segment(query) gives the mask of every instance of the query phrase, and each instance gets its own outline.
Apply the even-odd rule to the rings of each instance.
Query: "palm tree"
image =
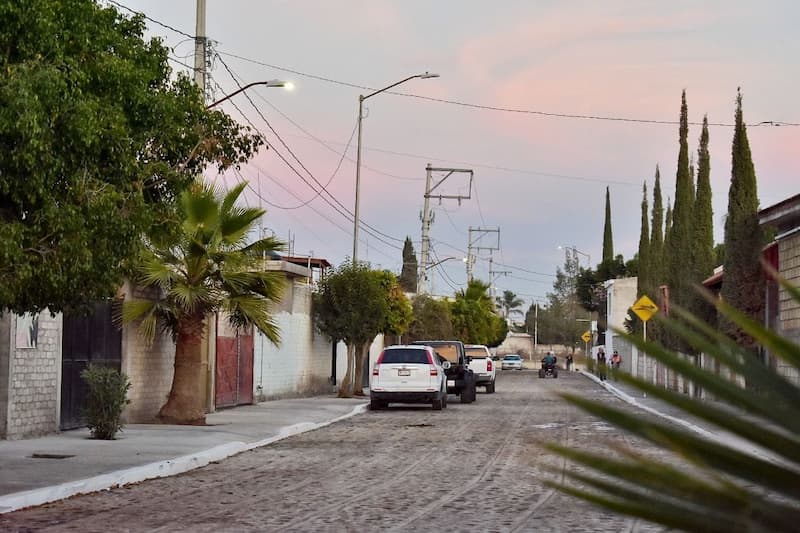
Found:
[[[136,271],[136,280],[141,286],[155,288],[156,299],[124,301],[121,320],[125,323],[140,320],[140,331],[148,342],[152,342],[158,328],[171,333],[176,345],[173,383],[167,402],[159,411],[159,418],[166,423],[205,424],[205,410],[200,392],[203,376],[201,358],[201,342],[207,318],[219,311],[225,312],[232,326],[239,328],[255,325],[274,343],[279,343],[279,332],[270,312],[271,304],[278,300],[282,292],[283,279],[278,273],[262,271],[263,255],[282,249],[283,244],[272,237],[258,240],[250,245],[246,244],[248,233],[265,210],[237,207],[236,202],[246,185],[242,183],[223,195],[211,186],[197,182],[180,196],[179,207],[182,223],[172,242],[149,242]]]
[[[509,290],[504,290],[502,297],[498,297],[497,300],[498,305],[503,311],[503,316],[508,318],[513,314],[522,314],[522,312],[519,308],[524,304],[524,301],[516,296],[516,294]]]
[[[643,341],[640,337],[629,335],[628,340],[672,370],[714,395],[717,402],[706,402],[627,375],[618,377],[643,391],[740,438],[738,443],[728,440],[719,441],[643,415],[636,415],[591,399],[568,394],[563,395],[569,402],[663,448],[684,459],[682,467],[649,459],[634,450],[622,450],[618,457],[595,454],[554,444],[547,446],[553,451],[595,472],[589,475],[581,468],[570,469],[564,474],[580,485],[552,482],[563,491],[604,507],[674,528],[691,531],[797,531],[800,516],[800,386],[753,356],[752,352],[712,326],[676,307],[670,308],[672,318],[661,321],[664,326],[694,347],[755,387],[745,388],[709,370],[697,366],[657,343]],[[770,330],[719,299],[716,309],[796,373],[800,367],[800,346]],[[781,280],[784,291],[800,304],[800,288]]]

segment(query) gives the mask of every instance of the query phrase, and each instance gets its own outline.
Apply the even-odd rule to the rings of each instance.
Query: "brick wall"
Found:
[[[55,432],[58,428],[59,419],[60,375],[62,318],[60,314],[53,317],[46,311],[38,315],[38,332],[36,346],[32,348],[18,347],[16,342],[18,319],[15,315],[5,314],[1,317],[0,338],[2,342],[0,346],[0,408],[4,412],[0,417],[0,437],[11,439],[29,438]]]

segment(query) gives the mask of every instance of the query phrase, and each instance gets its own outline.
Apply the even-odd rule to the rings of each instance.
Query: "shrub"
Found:
[[[564,473],[575,483],[551,482],[563,491],[609,509],[681,530],[730,532],[737,531],[797,531],[800,523],[800,387],[762,362],[753,351],[741,346],[711,325],[675,307],[670,319],[661,321],[663,326],[698,350],[747,380],[748,387],[744,388],[705,369],[700,368],[659,344],[628,336],[631,342],[669,368],[714,395],[716,401],[708,402],[668,390],[625,374],[619,374],[620,379],[661,400],[738,437],[763,454],[751,454],[740,444],[715,440],[645,416],[569,394],[562,395],[569,402],[682,458],[682,467],[649,459],[634,450],[622,450],[619,458],[549,444],[548,448],[594,472],[590,475],[573,468]],[[721,301],[715,303],[720,314],[755,338],[759,345],[790,367],[800,370],[800,347]],[[800,289],[782,280],[783,288],[800,303]]]
[[[91,437],[95,439],[110,440],[114,439],[117,432],[123,428],[120,420],[123,408],[131,400],[127,400],[127,393],[131,386],[128,377],[114,369],[97,365],[89,365],[87,369],[82,371],[81,376],[87,383],[89,390],[86,409],[87,425],[91,432]]]

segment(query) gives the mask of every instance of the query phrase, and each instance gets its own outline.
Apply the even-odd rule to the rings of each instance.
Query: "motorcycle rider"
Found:
[[[548,351],[544,358],[542,359],[543,367],[546,369],[555,367],[557,360],[556,356],[554,355],[552,351]]]

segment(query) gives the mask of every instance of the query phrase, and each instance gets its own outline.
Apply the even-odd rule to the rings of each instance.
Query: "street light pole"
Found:
[[[251,87],[259,85],[263,85],[267,87],[277,87],[284,88],[287,90],[292,90],[294,86],[291,82],[281,80],[273,79],[274,80],[253,82],[241,87],[234,92],[221,98],[206,106],[206,109],[210,109],[244,91]]]
[[[422,74],[413,75],[366,95],[359,95],[357,147],[356,172],[355,194],[354,217],[353,246],[353,254],[352,259],[353,265],[356,265],[358,260],[358,239],[360,204],[360,178],[362,138],[363,104],[364,100],[390,89],[415,78],[426,79],[440,77],[436,74],[426,72]]]

